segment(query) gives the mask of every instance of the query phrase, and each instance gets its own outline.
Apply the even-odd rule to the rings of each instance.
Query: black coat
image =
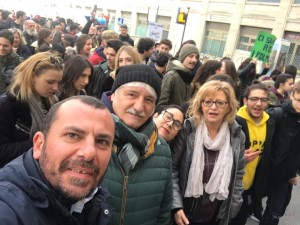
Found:
[[[30,130],[32,123],[32,121],[29,107],[26,103],[18,101],[13,96],[2,95],[0,98],[0,168],[26,151],[33,145],[30,139]]]
[[[38,162],[33,159],[33,153],[32,149],[27,152],[10,163],[0,170],[0,217],[1,225],[17,224],[20,225],[51,225],[55,224],[64,225],[106,225],[111,217],[111,209],[107,203],[106,200],[109,195],[105,189],[99,187],[97,192],[92,199],[85,204],[82,213],[70,213],[70,207],[72,204],[68,200],[54,192],[51,187],[48,186],[40,172]]]
[[[296,170],[300,169],[300,153],[299,149],[300,143],[300,113],[297,113],[292,106],[292,102],[287,100],[282,106],[282,111],[275,111],[279,107],[269,109],[268,114],[272,117],[276,119],[276,125],[274,135],[272,140],[271,149],[271,172],[270,177],[273,182],[280,181],[287,181],[291,178],[296,177]]]
[[[274,132],[276,123],[274,119],[270,117],[267,122],[266,135],[266,140],[265,140],[263,153],[261,157],[260,162],[256,170],[255,176],[251,190],[252,198],[252,203],[253,209],[255,214],[261,217],[262,207],[262,198],[266,196],[267,191],[268,179],[270,170],[271,150],[271,145],[272,139]],[[245,145],[245,149],[247,149],[251,146],[248,127],[246,120],[241,117],[237,116],[236,120],[241,126],[246,138]]]

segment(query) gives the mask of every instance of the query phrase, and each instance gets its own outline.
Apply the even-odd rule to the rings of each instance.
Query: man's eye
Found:
[[[108,146],[109,144],[109,142],[107,140],[103,139],[98,139],[100,140],[96,140],[96,143],[99,145],[104,146]]]
[[[133,93],[128,93],[125,95],[133,97],[137,95]]]
[[[77,134],[73,133],[67,133],[66,136],[71,139],[77,139],[79,136]]]
[[[146,99],[146,101],[150,103],[154,103],[155,102],[154,99],[150,98],[151,99]]]

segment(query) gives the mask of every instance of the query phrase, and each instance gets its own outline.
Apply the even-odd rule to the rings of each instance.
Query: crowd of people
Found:
[[[0,224],[70,224],[153,225],[157,224],[198,225],[245,225],[249,216],[259,221],[259,225],[277,225],[291,199],[293,185],[297,184],[297,173],[300,168],[300,153],[298,149],[300,137],[300,82],[295,82],[297,68],[291,65],[271,71],[268,63],[260,74],[256,71],[257,58],[246,58],[237,68],[232,60],[226,56],[220,60],[200,60],[198,48],[194,40],[184,41],[175,56],[170,55],[172,40],[164,39],[157,43],[151,38],[143,37],[135,42],[128,34],[128,28],[125,24],[120,26],[120,34],[99,23],[94,11],[83,28],[70,20],[59,18],[53,21],[39,16],[29,19],[24,11],[17,11],[15,16],[6,10],[0,9],[0,210]],[[262,200],[267,197],[266,208],[262,207]]]

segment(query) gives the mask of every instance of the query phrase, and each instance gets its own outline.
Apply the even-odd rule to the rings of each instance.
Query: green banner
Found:
[[[267,32],[261,31],[260,31],[255,41],[255,43],[250,55],[250,58],[257,58],[257,60],[265,62],[269,62],[269,58],[274,44],[277,38],[273,35]]]

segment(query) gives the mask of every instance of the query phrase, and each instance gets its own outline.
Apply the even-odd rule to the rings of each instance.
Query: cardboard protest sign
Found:
[[[146,36],[151,38],[155,40],[156,41],[160,41],[162,38],[163,30],[163,26],[159,24],[153,22],[149,22],[148,25],[148,27]]]
[[[257,58],[257,60],[262,61],[267,63],[269,60],[270,55],[272,51],[273,46],[277,38],[273,35],[267,32],[261,31],[260,31],[255,41],[254,46],[251,52],[250,57],[251,58]]]

